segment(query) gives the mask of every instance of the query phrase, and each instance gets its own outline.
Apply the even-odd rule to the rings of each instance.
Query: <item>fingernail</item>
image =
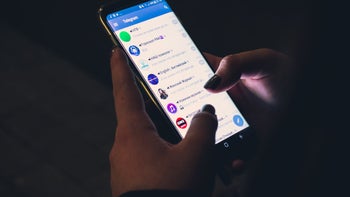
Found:
[[[215,115],[215,109],[212,105],[208,104],[207,104],[203,106],[201,110],[203,112],[208,112],[214,115]]]
[[[217,88],[217,87],[220,83],[221,82],[221,78],[217,75],[215,75],[209,79],[204,86],[205,89],[213,89],[213,90]]]

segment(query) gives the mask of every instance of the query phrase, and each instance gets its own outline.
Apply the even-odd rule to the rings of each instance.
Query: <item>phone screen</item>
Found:
[[[226,139],[249,126],[245,119],[235,105],[226,91],[218,94],[210,93],[202,86],[215,74],[182,25],[168,3],[164,0],[154,0],[141,3],[122,10],[115,11],[106,15],[106,20],[108,25],[138,71],[146,85],[154,96],[161,107],[179,133],[181,137],[185,136],[188,130],[191,120],[195,114],[199,112],[203,105],[210,104],[215,107],[218,120],[218,129],[216,133],[216,144]]]

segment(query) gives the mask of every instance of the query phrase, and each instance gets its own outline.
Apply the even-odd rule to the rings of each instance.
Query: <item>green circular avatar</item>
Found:
[[[125,31],[122,31],[119,36],[120,36],[120,39],[125,42],[129,42],[131,39],[131,37],[129,33]]]

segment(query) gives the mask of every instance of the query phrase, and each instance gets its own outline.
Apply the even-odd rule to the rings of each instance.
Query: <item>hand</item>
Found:
[[[112,196],[118,196],[123,193],[134,190],[164,189],[171,190],[183,190],[201,193],[204,195],[209,195],[213,187],[214,176],[213,157],[215,138],[215,132],[217,128],[217,120],[215,114],[215,109],[211,106],[205,106],[203,110],[194,116],[187,134],[181,142],[175,145],[170,144],[160,138],[154,125],[145,110],[144,103],[135,83],[134,79],[126,60],[124,53],[118,47],[112,52],[111,63],[111,67],[115,105],[118,125],[117,126],[114,144],[110,153],[111,177]]]
[[[259,49],[226,56],[223,58],[209,54],[205,54],[207,59],[217,73],[211,78],[205,86],[208,91],[215,93],[224,91],[228,91],[233,100],[235,100],[244,115],[257,132],[259,140],[265,141],[271,136],[269,132],[273,130],[278,123],[288,102],[288,100],[293,89],[295,68],[290,59],[285,54],[269,49]]]
[[[224,91],[228,91],[231,96],[237,103],[256,129],[260,131],[269,132],[278,121],[278,117],[288,102],[289,94],[292,90],[292,86],[294,77],[294,67],[289,58],[285,55],[279,52],[269,49],[259,49],[226,56],[223,58],[209,54],[205,54],[208,60],[216,71],[215,77],[212,78],[210,83],[206,84],[208,91],[216,93]]]

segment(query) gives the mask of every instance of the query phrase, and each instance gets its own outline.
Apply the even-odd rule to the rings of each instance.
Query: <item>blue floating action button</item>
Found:
[[[236,115],[233,117],[233,121],[236,125],[241,127],[242,125],[243,127],[244,122],[243,118],[239,115]]]

